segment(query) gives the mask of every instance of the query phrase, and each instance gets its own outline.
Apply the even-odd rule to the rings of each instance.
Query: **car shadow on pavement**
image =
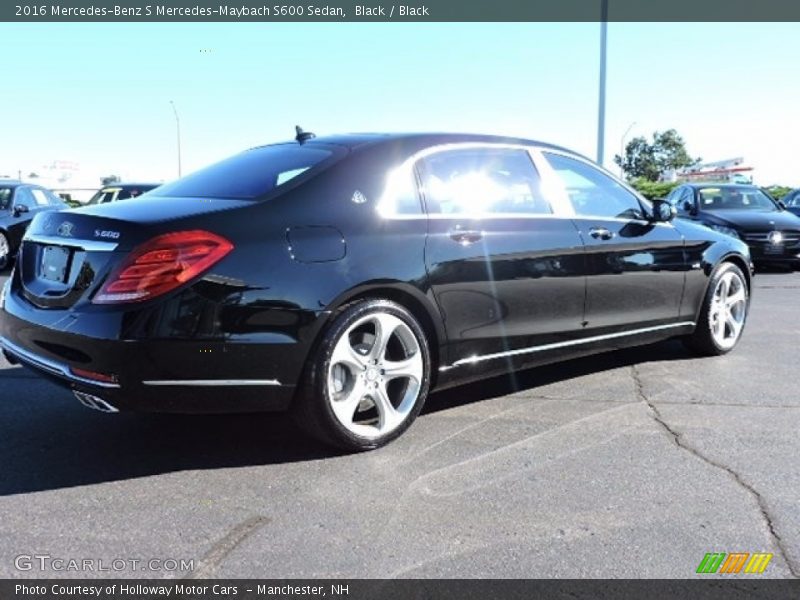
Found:
[[[0,372],[3,412],[0,422],[0,496],[50,490],[144,477],[180,471],[252,466],[332,458],[342,454],[304,436],[287,414],[229,415],[163,415],[126,413],[115,415],[95,413],[82,407],[68,393],[22,371],[14,369]],[[482,381],[436,393],[429,398],[421,418],[452,407],[461,406],[560,381],[644,362],[687,359],[691,357],[678,342],[665,342],[646,347],[583,358]]]
[[[426,404],[422,414],[427,414],[451,408],[523,391],[534,391],[539,387],[592,374],[648,362],[679,360],[687,360],[696,357],[677,340],[669,340],[651,345],[621,349],[611,352],[603,353],[529,369],[443,390],[431,396]]]

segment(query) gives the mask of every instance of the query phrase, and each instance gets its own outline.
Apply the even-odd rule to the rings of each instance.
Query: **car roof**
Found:
[[[24,185],[24,183],[20,181],[16,180],[10,180],[0,179],[0,186],[5,187],[10,187],[12,188]]]
[[[304,144],[319,144],[343,146],[352,149],[366,145],[374,146],[381,145],[388,145],[398,142],[407,142],[425,146],[431,146],[455,143],[486,143],[534,146],[567,152],[580,155],[574,151],[555,145],[535,140],[517,137],[500,136],[483,134],[434,132],[424,133],[357,133],[330,135],[312,138],[304,142]],[[295,140],[283,143],[297,143]]]

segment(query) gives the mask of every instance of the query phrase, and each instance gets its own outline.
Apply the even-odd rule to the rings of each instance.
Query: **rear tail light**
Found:
[[[194,278],[218,262],[232,250],[233,246],[228,240],[206,231],[184,231],[157,236],[135,248],[111,274],[92,301],[97,304],[106,304],[144,301],[168,292]]]

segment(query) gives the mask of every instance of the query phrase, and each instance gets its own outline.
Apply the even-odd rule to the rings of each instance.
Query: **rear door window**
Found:
[[[435,153],[420,160],[425,200],[429,213],[458,216],[529,215],[545,215],[554,213],[552,208],[541,192],[539,176],[527,151],[523,149],[478,147],[449,150]]]

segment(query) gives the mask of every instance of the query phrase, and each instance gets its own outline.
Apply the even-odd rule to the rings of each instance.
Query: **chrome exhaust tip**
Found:
[[[95,410],[106,413],[115,413],[119,412],[118,409],[106,401],[96,396],[86,393],[78,391],[73,391],[73,393],[80,403],[86,407]]]

